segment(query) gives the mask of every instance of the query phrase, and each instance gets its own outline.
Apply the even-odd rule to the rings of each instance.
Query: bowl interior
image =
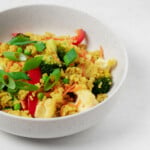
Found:
[[[18,32],[25,32],[27,31],[37,33],[42,33],[46,32],[46,31],[55,33],[59,35],[64,34],[68,34],[73,35],[75,30],[79,28],[83,28],[86,31],[88,40],[88,46],[89,50],[92,50],[99,49],[100,44],[104,49],[104,50],[106,58],[116,58],[118,62],[118,64],[117,68],[113,71],[114,83],[115,83],[112,89],[109,94],[113,93],[115,90],[119,85],[123,78],[126,71],[127,63],[126,54],[123,47],[122,46],[110,31],[102,24],[94,18],[86,14],[79,11],[74,10],[67,8],[57,6],[53,6],[43,5],[36,6],[32,5],[34,6],[26,6],[24,7],[11,9],[0,13],[0,41],[6,41],[11,38],[11,33]]]

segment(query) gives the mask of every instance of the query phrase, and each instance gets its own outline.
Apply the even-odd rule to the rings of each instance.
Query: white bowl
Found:
[[[97,49],[101,45],[103,46],[105,53],[106,58],[112,57],[117,59],[118,63],[117,68],[113,72],[114,85],[110,92],[108,97],[105,101],[90,109],[81,113],[65,117],[48,119],[33,119],[23,118],[15,116],[2,112],[0,112],[0,129],[9,133],[21,136],[33,138],[53,138],[65,136],[73,134],[79,132],[88,128],[95,124],[98,121],[103,121],[103,120],[116,102],[115,103],[114,94],[118,94],[120,88],[125,78],[127,73],[128,63],[127,55],[125,49],[111,31],[106,28],[103,24],[94,18],[85,13],[75,10],[68,8],[58,6],[50,5],[34,5],[28,6],[19,7],[0,12],[0,41],[5,41],[9,39],[11,33],[18,32],[23,32],[28,31],[36,33],[44,33],[45,31],[49,31],[58,34],[74,34],[74,30],[79,28],[83,28],[87,32],[88,38],[89,49]]]

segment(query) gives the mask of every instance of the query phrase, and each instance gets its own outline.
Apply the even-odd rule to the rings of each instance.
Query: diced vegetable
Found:
[[[55,41],[52,39],[51,39],[46,42],[46,47],[48,50],[55,51],[57,50],[57,47]]]
[[[9,76],[8,75],[4,75],[3,77],[3,81],[4,85],[11,89],[15,89],[16,85],[14,80]]]
[[[67,52],[63,58],[64,61],[66,66],[70,65],[73,61],[74,63],[74,61],[77,57],[78,56],[74,48],[71,49],[71,50]]]
[[[8,52],[3,52],[4,57],[5,57],[11,60],[16,61],[25,61],[26,60],[26,56],[23,54],[19,52],[14,52],[6,51]]]
[[[34,91],[38,90],[38,87],[34,85],[21,81],[16,81],[16,88],[23,90]]]
[[[40,52],[42,52],[46,47],[45,43],[41,42],[38,42],[33,45],[35,46],[37,51]]]
[[[35,96],[33,97],[32,93],[29,93],[27,97],[28,108],[29,112],[32,116],[33,118],[34,116],[34,115],[38,101],[38,98]]]
[[[59,46],[57,48],[57,54],[60,60],[63,61],[63,59],[66,53],[64,48]]]
[[[30,56],[31,54],[31,50],[27,49],[25,49],[24,52],[24,54]]]
[[[65,78],[62,80],[64,84],[69,84],[69,79]]]
[[[40,68],[36,68],[28,71],[28,76],[29,74],[30,80],[28,82],[32,84],[35,84],[40,82],[41,76],[41,72]]]
[[[38,99],[41,100],[42,100],[44,96],[45,95],[41,92],[37,94]]]
[[[14,103],[14,107],[13,105],[14,110],[20,110],[21,108],[21,107],[20,103],[16,103],[15,105]]]
[[[112,86],[112,78],[108,77],[101,77],[103,78],[96,79],[94,83],[94,87],[93,87],[92,91],[95,95],[103,93],[107,93],[110,89]]]
[[[44,84],[44,91],[47,91],[54,87],[56,85],[60,78],[61,73],[59,68],[58,68],[54,70],[47,79]],[[54,82],[49,82],[52,80]]]
[[[23,51],[24,50],[20,47],[18,47],[17,50],[17,52],[22,53]]]
[[[43,81],[45,82],[48,78],[47,74],[46,76],[45,74],[42,78]]]
[[[77,45],[79,44],[84,40],[85,36],[85,31],[83,29],[79,29],[76,31],[77,35],[73,37],[72,36],[73,43],[71,44]]]
[[[8,75],[12,77],[13,79],[17,80],[22,79],[29,80],[30,79],[26,73],[22,72],[8,72]]]
[[[8,40],[8,44],[12,45],[16,45],[19,46],[28,44],[32,43],[36,43],[36,41],[30,41],[30,37],[25,35],[21,33],[19,34],[18,34],[9,41]]]
[[[35,57],[30,59],[26,61],[24,65],[23,70],[26,71],[37,68],[38,67],[39,67],[42,61],[42,56],[37,56],[39,57]]]
[[[47,73],[48,75],[53,72],[54,69],[59,68],[59,65],[57,64],[47,64],[46,62],[42,61],[40,65],[40,67],[42,74]]]

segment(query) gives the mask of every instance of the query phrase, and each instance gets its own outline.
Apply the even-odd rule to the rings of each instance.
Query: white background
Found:
[[[78,134],[68,137],[50,140],[37,140],[18,137],[5,133],[0,131],[0,150],[31,150],[48,150],[52,149],[54,150],[58,149],[65,150],[72,150],[76,149],[81,150],[95,150],[99,149],[104,150],[150,150],[150,95],[149,97],[150,89],[150,0],[52,0],[48,1],[44,0],[0,0],[0,11],[5,9],[19,5],[24,5],[34,3],[42,3],[57,4],[74,8],[85,11],[94,16],[109,27],[124,43],[126,47],[129,57],[129,70],[127,79],[118,96],[119,100],[111,113],[104,122],[101,122],[92,128],[88,130]]]

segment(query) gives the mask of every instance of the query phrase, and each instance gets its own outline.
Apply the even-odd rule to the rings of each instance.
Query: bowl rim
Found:
[[[54,4],[46,4],[40,3],[38,4],[26,4],[19,6],[15,6],[8,8],[5,9],[1,11],[0,9],[0,16],[2,12],[3,13],[13,10],[28,7],[35,7],[39,6],[46,7],[55,7],[63,9],[68,9],[68,11],[75,11],[82,14],[87,16],[88,17],[92,18],[96,21],[100,23],[107,31],[108,32],[112,35],[120,46],[123,52],[125,59],[125,64],[124,73],[122,77],[121,76],[121,80],[118,85],[110,95],[109,93],[109,97],[105,99],[105,100],[98,104],[82,112],[77,113],[72,115],[65,116],[52,118],[32,118],[22,117],[10,114],[9,114],[5,112],[0,111],[0,115],[2,115],[9,118],[16,119],[24,121],[44,122],[50,122],[64,120],[74,118],[80,116],[78,115],[83,115],[87,113],[89,113],[98,107],[102,106],[103,105],[109,101],[112,97],[116,95],[116,94],[120,89],[124,82],[127,76],[128,70],[129,61],[128,60],[128,55],[126,49],[124,45],[112,30],[104,24],[97,18],[82,10],[73,8],[71,7],[65,6]]]

